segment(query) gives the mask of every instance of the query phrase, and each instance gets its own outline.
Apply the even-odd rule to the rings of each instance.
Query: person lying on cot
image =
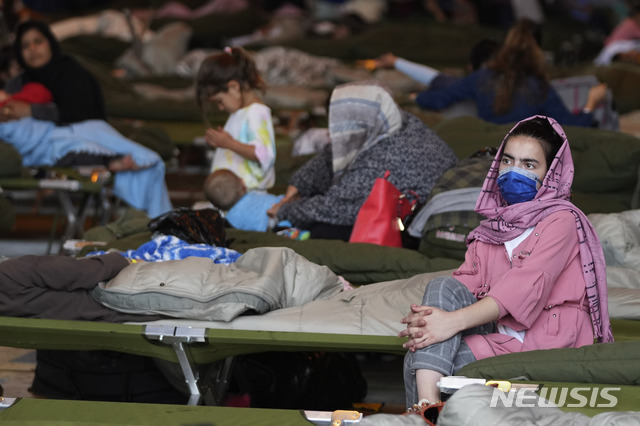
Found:
[[[419,412],[433,404],[441,408],[438,382],[441,377],[455,374],[463,366],[476,360],[502,354],[540,349],[577,347],[592,344],[596,336],[600,342],[613,342],[608,313],[605,262],[600,242],[589,220],[570,200],[574,170],[569,143],[561,126],[551,117],[534,116],[520,122],[506,135],[490,167],[475,209],[487,219],[467,236],[468,247],[464,263],[452,275],[431,280],[427,285],[421,305],[412,305],[408,316],[401,320],[407,326],[398,336],[410,338],[403,346],[408,349],[404,366],[406,401],[410,411]]]
[[[64,167],[73,166],[81,166],[83,162],[89,161],[90,165],[106,167],[109,171],[114,172],[129,170],[135,170],[139,168],[130,154],[124,155],[108,155],[90,156],[85,154],[81,155],[75,153],[72,155],[68,155],[56,163],[56,166]],[[42,84],[35,82],[30,82],[23,85],[19,92],[12,94],[8,93],[4,90],[0,90],[0,109],[10,104],[14,101],[18,101],[25,102],[31,105],[40,105],[52,102],[53,98],[51,92]]]
[[[15,148],[21,155],[25,166],[31,167],[42,166],[67,167],[90,166],[98,168],[103,167],[112,172],[117,173],[114,185],[114,193],[127,203],[148,213],[152,218],[172,209],[164,179],[164,164],[157,153],[125,137],[104,120],[89,120],[64,126],[56,126],[53,122],[26,117],[24,118],[0,122],[0,137]],[[49,102],[52,96],[47,88],[39,83],[32,82],[24,85],[20,91],[12,95],[0,91],[0,101],[4,99],[3,104],[8,105],[15,100],[37,105]]]
[[[486,66],[469,74],[459,81],[441,88],[421,92],[416,98],[417,104],[423,109],[438,111],[465,100],[472,100],[476,105],[479,118],[489,122],[501,124],[516,122],[536,114],[551,116],[563,125],[591,127],[597,124],[593,112],[606,97],[608,87],[603,82],[590,87],[586,101],[581,110],[575,112],[568,109],[550,82],[543,51],[538,44],[531,21],[522,19],[511,27],[497,52],[488,61]]]
[[[113,322],[155,320],[160,314],[165,317],[228,322],[243,314],[259,314],[288,307],[300,306],[317,299],[326,299],[352,287],[328,268],[311,262],[291,249],[283,247],[258,247],[241,254],[234,251],[213,259],[206,253],[197,250],[205,244],[194,244],[194,255],[173,260],[168,259],[146,262],[122,252],[107,253],[78,259],[64,256],[41,256],[27,255],[0,262],[0,316],[53,319],[106,321]],[[135,316],[120,315],[110,310],[139,315]]]
[[[59,44],[45,23],[38,21],[25,21],[19,25],[13,47],[13,57],[3,63],[2,73],[10,77],[4,88],[9,97],[0,108],[0,138],[14,146],[23,157],[23,165],[30,167],[48,166],[65,167],[92,166],[107,168],[110,172],[117,172],[114,184],[114,194],[133,207],[146,211],[150,217],[155,217],[172,209],[164,178],[165,172],[164,163],[157,153],[123,136],[106,122],[102,93],[98,83],[91,73],[69,56],[61,53]],[[23,71],[15,76],[10,64],[14,57]],[[5,56],[12,55],[5,50],[1,53]]]
[[[169,211],[172,207],[165,180],[165,165],[158,153],[125,137],[104,120],[88,120],[59,127],[52,122],[26,117],[21,119],[4,122],[0,122],[0,138],[15,148],[22,157],[23,165],[27,167],[51,166],[55,167],[102,166],[115,173],[113,193],[131,206],[145,211],[151,219]]]
[[[132,262],[141,262],[138,260],[128,259],[116,252],[102,255],[78,259],[64,256],[45,256],[27,255],[0,261],[0,315],[4,316],[72,320],[102,321],[109,322],[145,321],[164,318],[158,315],[140,315],[123,313],[104,306],[90,295],[99,282],[111,279]]]

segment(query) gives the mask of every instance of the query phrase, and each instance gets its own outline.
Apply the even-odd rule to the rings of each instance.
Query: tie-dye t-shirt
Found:
[[[255,146],[255,150],[258,161],[251,161],[228,149],[217,148],[212,162],[211,172],[221,169],[228,169],[244,180],[247,189],[267,189],[273,187],[275,180],[275,162],[276,156],[274,132],[270,108],[263,104],[254,103],[246,107],[240,109],[230,115],[223,129],[234,138],[242,143]]]

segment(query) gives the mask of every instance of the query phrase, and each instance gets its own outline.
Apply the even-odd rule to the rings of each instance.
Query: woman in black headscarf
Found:
[[[145,210],[151,218],[163,214],[172,209],[165,181],[165,167],[162,158],[155,152],[123,136],[106,121],[104,101],[99,83],[89,72],[71,57],[61,53],[59,44],[45,23],[34,21],[26,21],[18,26],[14,46],[15,59],[22,68],[22,73],[7,82],[5,91],[10,94],[21,92],[29,86],[39,85],[42,90],[50,92],[53,102],[43,104],[12,100],[0,109],[0,139],[14,146],[22,156],[23,164],[28,167],[48,166],[61,167],[92,166],[103,166],[114,173],[113,193],[134,208]]]
[[[5,89],[9,94],[19,92],[24,84],[33,82],[43,84],[52,94],[53,102],[39,105],[14,100],[0,112],[4,117],[3,121],[31,116],[37,119],[55,122],[57,124],[68,124],[90,119],[106,119],[103,94],[95,77],[72,57],[61,52],[59,43],[47,25],[42,22],[31,20],[19,24],[16,30],[14,45],[15,58],[24,72],[8,82]]]

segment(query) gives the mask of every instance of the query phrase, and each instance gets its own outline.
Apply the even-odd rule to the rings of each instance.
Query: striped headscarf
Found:
[[[338,182],[344,172],[360,154],[397,131],[402,127],[402,113],[389,91],[377,82],[373,81],[354,82],[338,86],[332,92],[329,109],[329,130],[333,155],[333,163],[334,183]]]
[[[600,241],[592,225],[584,213],[570,202],[571,187],[574,174],[574,167],[568,140],[561,126],[553,118],[541,116],[533,116],[519,122],[505,137],[493,161],[486,178],[474,210],[487,218],[467,236],[467,243],[477,240],[492,244],[502,244],[519,236],[527,229],[534,226],[546,217],[558,211],[567,210],[572,212],[576,220],[576,228],[580,244],[580,253],[594,334],[600,343],[613,341],[608,312],[608,299],[606,275],[606,266]],[[543,183],[533,200],[510,205],[500,195],[497,181],[500,163],[506,142],[513,131],[521,124],[535,118],[546,119],[563,141],[544,178]]]

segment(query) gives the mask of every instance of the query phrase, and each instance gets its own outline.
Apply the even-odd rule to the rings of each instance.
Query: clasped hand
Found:
[[[235,141],[230,134],[220,127],[216,128],[211,128],[207,129],[205,136],[206,141],[208,145],[214,148],[224,148],[229,149]]]
[[[409,341],[402,345],[403,347],[413,352],[418,349],[449,339],[457,333],[450,320],[451,313],[437,308],[412,304],[410,314],[401,320],[401,323],[407,324],[407,328],[401,331],[398,335],[400,337],[408,337]]]

